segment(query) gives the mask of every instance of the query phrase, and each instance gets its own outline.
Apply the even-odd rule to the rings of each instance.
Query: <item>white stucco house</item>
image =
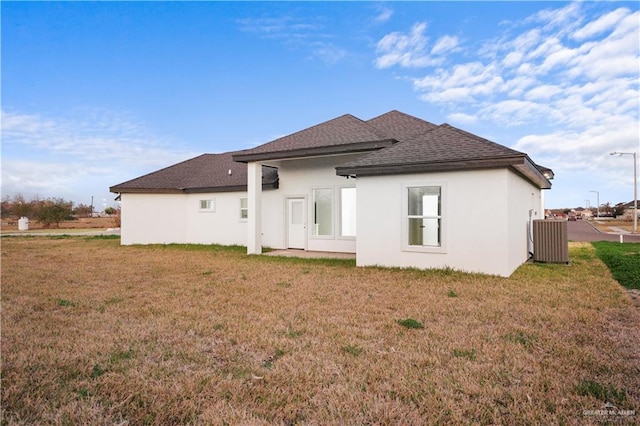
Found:
[[[122,214],[121,228],[122,244],[174,243],[235,244],[246,246],[248,254],[260,254],[264,248],[356,253],[357,266],[373,265],[398,267],[435,268],[449,267],[466,271],[508,276],[529,257],[531,249],[531,220],[544,218],[543,190],[551,188],[552,171],[536,164],[525,154],[445,124],[437,125],[395,110],[366,121],[347,114],[248,150],[219,154],[206,154],[112,187],[110,191],[120,194]]]

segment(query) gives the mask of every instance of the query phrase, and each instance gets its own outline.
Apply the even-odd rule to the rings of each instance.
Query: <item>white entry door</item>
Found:
[[[305,249],[306,237],[306,223],[305,202],[304,198],[287,198],[287,247],[297,249]]]

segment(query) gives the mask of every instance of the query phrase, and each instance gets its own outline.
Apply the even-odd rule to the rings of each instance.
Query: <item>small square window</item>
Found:
[[[215,212],[215,200],[213,199],[209,199],[207,200],[200,200],[199,204],[200,206],[200,210],[202,211]]]

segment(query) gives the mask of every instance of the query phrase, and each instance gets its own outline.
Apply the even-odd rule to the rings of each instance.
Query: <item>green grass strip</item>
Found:
[[[615,279],[623,286],[629,289],[640,289],[640,243],[626,243],[606,242],[602,241],[592,243],[596,250],[596,254],[602,262],[606,264]]]

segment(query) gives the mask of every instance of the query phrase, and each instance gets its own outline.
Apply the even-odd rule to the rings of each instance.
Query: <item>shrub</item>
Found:
[[[72,220],[72,203],[65,201],[62,199],[54,199],[50,200],[45,200],[35,213],[35,218],[41,222],[45,228],[47,228],[54,224],[58,227],[60,222],[66,220]]]

